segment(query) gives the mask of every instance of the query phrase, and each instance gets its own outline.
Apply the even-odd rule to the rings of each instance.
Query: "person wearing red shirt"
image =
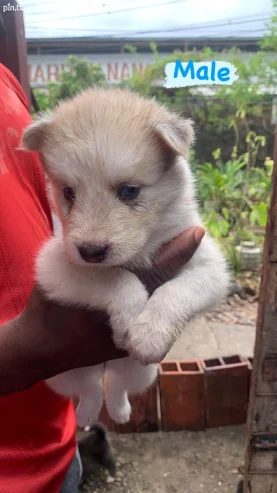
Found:
[[[26,97],[17,79],[0,63],[0,285],[0,480],[0,493],[73,493],[78,490],[79,472],[75,470],[75,479],[69,478],[72,474],[76,451],[76,428],[74,408],[72,401],[57,395],[46,386],[43,380],[61,372],[78,367],[92,365],[124,356],[123,352],[114,347],[106,314],[62,306],[45,299],[34,283],[34,259],[42,244],[52,233],[52,218],[46,194],[44,175],[37,155],[26,153],[19,148],[22,131],[31,121]],[[204,229],[193,227],[186,231],[161,252],[150,273],[145,274],[144,279],[150,293],[157,287],[168,280],[193,255],[204,234]]]

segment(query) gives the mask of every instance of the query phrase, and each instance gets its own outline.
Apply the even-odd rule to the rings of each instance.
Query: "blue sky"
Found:
[[[21,0],[25,18],[25,24],[27,37],[105,36],[116,37],[194,37],[262,37],[272,10],[272,0],[129,0],[83,0],[79,2],[68,0]]]

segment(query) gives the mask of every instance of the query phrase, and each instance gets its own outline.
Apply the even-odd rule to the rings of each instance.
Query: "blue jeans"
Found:
[[[60,491],[60,493],[78,493],[80,484],[81,483],[82,473],[82,465],[80,455],[77,447],[76,453],[71,463],[67,472],[67,474],[62,487]]]

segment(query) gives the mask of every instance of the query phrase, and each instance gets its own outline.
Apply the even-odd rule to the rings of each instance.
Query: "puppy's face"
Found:
[[[40,151],[42,163],[50,181],[55,208],[62,223],[66,250],[72,260],[82,264],[121,265],[128,262],[142,251],[151,234],[159,225],[159,220],[168,202],[168,195],[171,191],[170,173],[177,155],[187,156],[193,133],[191,122],[187,120],[182,120],[160,107],[153,101],[149,101],[127,91],[95,89],[90,90],[59,106],[53,114],[42,118],[26,129],[23,136],[24,149]]]

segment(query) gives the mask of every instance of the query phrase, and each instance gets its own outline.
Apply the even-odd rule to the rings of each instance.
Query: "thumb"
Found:
[[[178,237],[174,239],[169,243],[162,247],[152,265],[151,269],[144,270],[136,272],[136,274],[146,287],[150,295],[160,286],[173,278],[178,272],[191,258],[200,244],[205,233],[204,228],[197,226],[192,226],[179,235]]]
[[[169,243],[162,247],[154,263],[155,267],[159,269],[171,272],[173,275],[190,260],[199,246],[205,234],[205,228],[198,226],[192,226],[183,232]]]

